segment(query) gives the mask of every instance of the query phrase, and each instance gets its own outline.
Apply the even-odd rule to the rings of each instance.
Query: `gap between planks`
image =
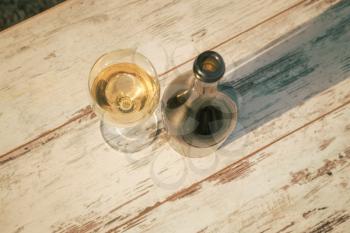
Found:
[[[0,166],[10,161],[22,156],[32,150],[36,148],[45,144],[49,141],[58,137],[55,135],[56,131],[66,127],[69,125],[79,121],[81,119],[90,115],[91,120],[94,116],[93,111],[89,105],[84,108],[79,110],[80,114],[73,117],[64,123],[58,126],[39,135],[33,139],[23,144],[18,146],[11,150],[1,155],[0,156]],[[209,50],[213,50],[237,38],[250,31],[251,31],[265,23],[299,6],[308,1],[309,0],[302,0],[280,12],[268,18],[241,32],[221,42],[209,49]],[[165,75],[194,60],[197,57],[193,57],[179,64],[160,74],[159,77],[163,77]],[[53,7],[55,8],[62,5],[67,2],[64,2]],[[47,138],[47,140],[43,140],[43,139]],[[44,142],[39,142],[42,140]]]
[[[0,31],[0,36],[3,34],[8,32],[9,31],[17,29],[17,28],[25,23],[26,23],[34,19],[35,18],[40,17],[49,13],[51,13],[51,11],[56,10],[62,7],[67,4],[72,2],[72,0],[65,0],[65,1],[58,3],[55,5],[49,8],[34,15],[19,22],[11,26]]]

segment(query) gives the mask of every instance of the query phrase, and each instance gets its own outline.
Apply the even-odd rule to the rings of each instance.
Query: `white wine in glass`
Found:
[[[151,63],[147,58],[133,50],[128,49],[115,51],[104,55],[97,61],[90,72],[89,87],[93,108],[96,113],[101,119],[101,132],[106,142],[114,149],[124,152],[132,153],[143,149],[153,141],[156,135],[158,126],[157,119],[154,112],[159,102],[159,84],[155,70]]]

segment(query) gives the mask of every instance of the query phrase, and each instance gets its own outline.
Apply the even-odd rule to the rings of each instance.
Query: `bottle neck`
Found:
[[[211,94],[217,92],[217,88],[218,82],[208,83],[201,81],[197,79],[195,79],[194,84],[194,89],[198,95],[206,95]]]

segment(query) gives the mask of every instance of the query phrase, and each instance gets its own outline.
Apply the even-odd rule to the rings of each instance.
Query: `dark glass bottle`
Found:
[[[227,138],[235,128],[237,120],[237,107],[234,100],[224,93],[218,90],[218,82],[223,76],[225,72],[225,64],[221,56],[217,53],[213,51],[207,51],[200,54],[196,59],[193,66],[193,74],[180,76],[170,84],[165,91],[162,100],[162,111],[164,124],[169,136],[169,143],[177,152],[185,156],[192,157],[202,157],[213,153]]]

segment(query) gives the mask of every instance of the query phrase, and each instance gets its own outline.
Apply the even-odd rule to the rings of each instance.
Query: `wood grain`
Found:
[[[86,107],[89,103],[86,84],[89,70],[96,59],[102,54],[117,48],[134,47],[150,57],[160,74],[194,57],[200,51],[214,47],[239,34],[291,8],[302,5],[307,9],[309,2],[300,0],[249,0],[245,2],[226,0],[219,3],[208,1],[137,1],[125,2],[104,0],[100,1],[89,0],[85,1],[70,1],[46,14],[30,20],[0,34],[0,59],[6,61],[1,63],[0,102],[2,109],[0,120],[1,134],[0,155],[11,153],[15,149],[25,150],[26,146],[52,130],[66,124],[77,116],[77,112]],[[332,3],[324,2],[325,8]],[[286,25],[288,30],[294,26]]]
[[[266,50],[274,40],[277,40],[287,33],[299,27],[306,22],[319,14],[332,5],[337,1],[316,1],[311,4],[307,2],[297,5],[279,14],[275,17],[269,17],[269,20],[261,24],[255,25],[247,30],[242,34],[235,35],[221,42],[213,47],[223,55],[227,63],[233,66],[237,66],[256,56],[260,52]],[[74,109],[75,112],[70,116],[64,117],[65,122],[56,126],[53,123],[52,118],[61,121],[62,117],[51,117],[49,122],[51,129],[43,129],[42,125],[46,120],[40,120],[40,129],[38,129],[38,135],[32,137],[34,138],[19,145],[14,145],[12,149],[0,155],[1,163],[11,160],[28,152],[52,139],[57,137],[68,130],[67,126],[71,124],[75,124],[84,119],[88,118],[94,114],[88,106],[78,110]],[[195,54],[202,50],[201,46],[202,40],[198,40],[199,45],[191,42],[186,44],[179,44],[170,56],[165,59],[170,64],[172,64],[172,68],[165,72],[163,79],[168,79],[163,83],[163,87],[167,85],[166,83],[181,73],[190,69],[190,64],[188,61],[184,63],[185,56],[189,51]],[[58,111],[64,111],[76,102],[71,99],[66,102],[64,109],[60,107]],[[87,91],[82,90],[86,86],[81,83],[80,90],[87,95],[83,98],[78,99],[84,102],[88,101]],[[36,125],[31,121],[31,125],[25,124],[26,130],[22,131],[26,133],[32,131],[27,127]],[[7,136],[2,143],[13,142],[13,138]],[[156,56],[154,64],[164,64]],[[143,48],[145,53],[150,52],[147,48],[152,48],[152,46]],[[256,43],[256,38],[259,34],[259,43]],[[234,76],[227,76],[228,79],[237,78]],[[45,114],[52,114],[52,111],[45,111]],[[41,119],[41,115],[35,118],[34,120]],[[17,133],[15,140],[19,140]],[[62,94],[62,88],[58,91]],[[79,83],[84,80],[79,79]],[[181,66],[174,65],[179,63]],[[204,49],[211,49],[209,47]],[[7,125],[6,127],[12,127]]]
[[[308,157],[301,157],[299,163],[286,162],[288,168],[280,171],[290,174],[290,179],[282,179],[278,184],[283,192],[291,192],[299,185],[309,181],[310,177],[316,181],[342,168],[334,157],[329,157],[330,164],[321,160],[331,148],[339,149],[340,141],[344,141],[343,137],[333,139],[329,144],[328,132],[330,128],[324,132],[318,125],[327,126],[332,125],[324,119],[337,114],[335,127],[348,119],[348,112],[343,111],[350,102],[348,71],[341,67],[346,67],[347,50],[340,56],[332,56],[339,52],[339,47],[348,37],[348,25],[334,37],[324,38],[321,48],[325,48],[333,62],[329,64],[315,58],[323,54],[318,48],[316,53],[309,47],[314,38],[324,35],[325,29],[340,28],[350,9],[347,5],[337,6],[320,21],[326,24],[324,31],[317,27],[317,20],[292,36],[274,42],[281,45],[283,54],[275,51],[275,43],[263,51],[255,50],[257,54],[254,60],[258,62],[256,69],[272,67],[286,53],[299,48],[305,48],[303,55],[310,58],[305,66],[295,65],[294,71],[306,69],[316,61],[321,63],[310,73],[303,76],[303,72],[297,74],[295,82],[279,86],[270,97],[273,102],[284,93],[297,94],[303,97],[294,102],[289,102],[289,108],[277,103],[277,108],[271,107],[265,111],[251,116],[254,120],[246,118],[247,122],[253,122],[254,127],[248,128],[242,127],[246,133],[237,138],[213,156],[198,160],[184,158],[169,149],[162,136],[149,150],[139,154],[126,156],[113,151],[105,145],[98,131],[98,120],[88,114],[74,124],[68,124],[58,137],[13,160],[2,164],[0,172],[1,200],[0,224],[7,231],[21,230],[27,232],[47,231],[66,232],[80,232],[118,230],[141,230],[141,227],[158,227],[164,229],[173,230],[172,225],[152,224],[162,218],[152,218],[173,211],[176,216],[186,214],[176,207],[184,201],[191,199],[197,200],[197,196],[207,192],[206,183],[229,188],[232,183],[248,180],[264,161],[270,161],[270,156],[276,159],[276,152],[284,152],[287,161],[292,160],[294,155],[289,156],[285,148],[292,148],[304,142],[305,137],[297,136],[289,141],[289,138],[301,131],[301,135],[310,136],[309,151],[314,153],[315,143],[319,146],[322,156],[313,160],[318,167],[303,167],[304,162],[310,162]],[[243,45],[255,41],[260,32],[265,46],[272,42],[267,35],[272,26],[276,26],[276,32],[283,23],[292,21],[298,16],[323,11],[324,2],[317,2],[305,7],[298,8],[260,26],[245,35],[222,45],[221,49],[229,54],[238,48],[233,45],[245,38]],[[244,99],[250,97],[251,103],[258,104],[259,95],[253,98],[257,91],[253,85],[245,85],[247,78],[251,81],[268,84],[270,79],[263,79],[252,71],[246,75],[245,67],[252,69],[251,63],[245,63],[234,74],[241,74],[243,79],[235,84],[239,91],[245,90]],[[347,221],[347,213],[339,212],[328,212],[328,216],[311,226],[310,231],[320,229],[329,221],[330,227],[342,227]],[[313,84],[301,86],[308,79],[312,80],[318,76],[331,83],[310,93]],[[285,231],[292,229],[297,222],[292,217],[290,222],[280,222],[279,229]],[[218,221],[217,228],[226,216],[225,210],[215,215],[208,214],[212,221]],[[274,81],[283,81],[291,69],[279,69],[281,77]],[[204,231],[214,229],[197,222],[192,226]],[[295,38],[299,38],[295,46],[287,49],[282,46]],[[335,72],[334,77],[321,76],[328,67]],[[275,187],[272,183],[261,188],[267,192]],[[251,54],[252,50],[242,46],[243,54]],[[246,198],[253,198],[260,193],[251,192]],[[300,40],[299,35],[307,35],[308,41]],[[317,124],[310,132],[302,130]],[[249,182],[253,187],[262,183],[257,182]],[[324,198],[319,198],[311,195],[317,201],[322,202]],[[324,206],[309,208],[305,213]],[[203,205],[208,203],[193,202],[194,205]],[[300,174],[301,169],[306,174],[304,179]],[[221,209],[227,205],[224,197]],[[269,118],[275,111],[279,114]],[[249,48],[263,48],[257,45]],[[273,221],[264,230],[273,225]],[[317,28],[310,31],[310,26]],[[276,166],[272,161],[269,166]],[[280,24],[282,18],[287,20]],[[265,85],[267,91],[271,86]],[[341,187],[347,186],[343,181]],[[258,57],[265,58],[261,62]],[[189,69],[184,64],[183,69]],[[344,129],[350,128],[344,124]],[[289,143],[279,145],[285,141]],[[82,111],[77,114],[86,114]]]
[[[350,120],[350,104],[341,108],[266,148],[253,157],[242,160],[241,164],[249,164],[248,175],[243,175],[240,168],[236,165],[230,165],[225,172],[219,172],[200,182],[198,190],[193,194],[171,202],[167,202],[144,215],[119,227],[115,228],[116,232],[164,232],[175,231],[173,227],[181,221],[182,232],[276,232],[347,232],[350,226],[350,196],[344,194],[349,191],[350,171],[350,132],[346,127]],[[323,140],[335,138],[326,149],[319,148]],[[236,175],[229,182],[220,182],[226,179],[228,168]],[[284,188],[287,183],[288,189]]]

